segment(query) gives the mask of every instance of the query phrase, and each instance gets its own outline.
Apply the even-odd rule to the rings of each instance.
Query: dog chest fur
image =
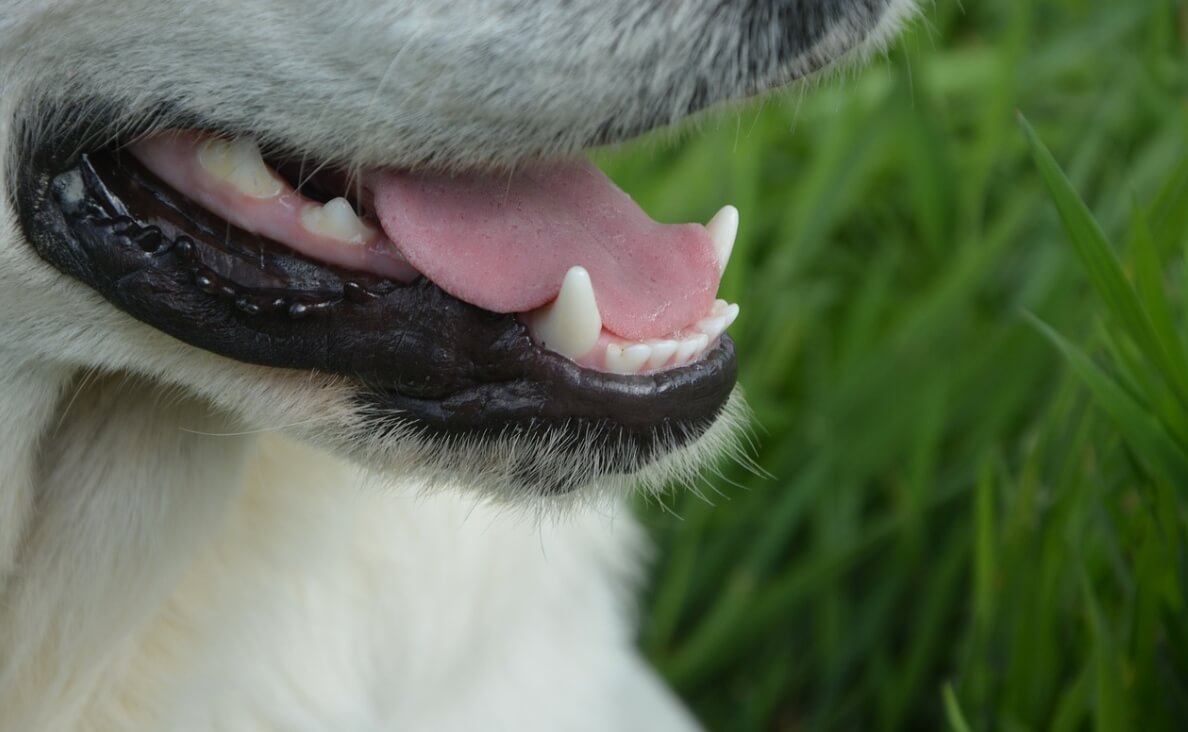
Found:
[[[324,454],[273,435],[227,435],[226,421],[207,404],[133,379],[101,379],[77,384],[54,435],[71,454],[48,453],[48,483],[61,489],[25,544],[23,566],[39,584],[36,598],[71,597],[26,613],[6,612],[4,628],[11,632],[0,692],[4,729],[184,730],[469,729],[480,719],[496,729],[660,729],[681,723],[684,717],[633,653],[625,618],[642,542],[627,512],[589,513],[559,521],[544,521],[445,492],[427,496],[408,486],[397,487]],[[53,479],[76,469],[76,460],[89,465],[90,479],[70,484]],[[158,466],[136,475],[120,466]],[[117,607],[99,595],[123,597]],[[69,648],[70,665],[55,662]],[[75,539],[60,540],[66,525]]]

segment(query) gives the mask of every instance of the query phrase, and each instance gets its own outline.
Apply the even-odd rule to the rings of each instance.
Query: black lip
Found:
[[[86,283],[123,311],[189,344],[248,363],[348,375],[358,379],[360,407],[374,416],[417,425],[427,434],[458,435],[555,434],[560,428],[585,444],[605,443],[608,448],[628,446],[642,460],[696,438],[711,425],[728,401],[737,372],[733,344],[728,337],[696,364],[651,375],[617,376],[585,369],[534,344],[517,317],[488,312],[452,297],[424,278],[407,285],[311,261],[275,242],[239,230],[183,199],[128,157],[100,151],[56,163],[52,153],[31,156],[17,184],[18,208],[27,236],[41,256],[62,271]]]

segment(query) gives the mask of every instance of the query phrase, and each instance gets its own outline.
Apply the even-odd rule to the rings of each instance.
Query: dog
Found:
[[[730,207],[706,225],[659,226],[580,157],[583,151],[676,123],[703,110],[770,91],[881,47],[915,8],[907,0],[0,0],[0,365],[0,731],[78,730],[693,730],[697,724],[632,647],[632,597],[648,547],[621,503],[630,489],[690,480],[708,459],[730,449],[745,410],[736,389],[734,347],[723,332],[738,310],[714,295],[738,222]]]

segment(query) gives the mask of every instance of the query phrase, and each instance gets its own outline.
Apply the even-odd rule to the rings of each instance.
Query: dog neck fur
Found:
[[[132,649],[138,631],[159,611],[197,551],[213,538],[243,482],[243,473],[256,439],[250,436],[214,436],[232,427],[227,417],[200,400],[171,393],[133,378],[72,376],[66,369],[27,369],[0,394],[0,411],[5,414],[3,463],[8,485],[3,497],[3,566],[8,569],[0,598],[0,705],[8,728],[50,730],[66,727]],[[110,602],[116,587],[125,602]],[[55,660],[68,649],[71,663]]]

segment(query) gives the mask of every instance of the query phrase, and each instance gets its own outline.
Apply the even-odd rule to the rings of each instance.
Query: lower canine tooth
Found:
[[[354,244],[362,244],[372,238],[376,231],[356,215],[352,206],[346,199],[340,197],[332,200],[323,205],[309,204],[301,210],[301,220],[304,227],[313,233],[330,238]]]
[[[588,273],[583,267],[574,266],[567,272],[556,300],[535,311],[531,319],[531,332],[541,345],[571,359],[577,359],[589,353],[598,341],[602,328],[602,323],[596,300],[593,286]]]
[[[220,138],[210,138],[202,144],[197,154],[200,164],[212,175],[230,184],[238,191],[250,197],[262,199],[274,198],[282,192],[281,184],[264,163],[258,147],[253,140],[246,138],[227,140]]]

